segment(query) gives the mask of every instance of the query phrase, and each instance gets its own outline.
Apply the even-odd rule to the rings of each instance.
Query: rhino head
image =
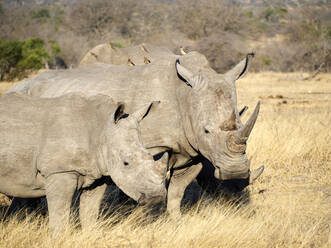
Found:
[[[139,203],[150,203],[164,200],[166,196],[166,189],[165,184],[168,159],[168,154],[166,153],[156,162],[151,155],[143,145],[141,141],[139,123],[146,115],[150,113],[153,106],[158,104],[154,102],[143,107],[130,115],[124,113],[125,104],[119,104],[116,110],[108,124],[105,141],[106,145],[106,155],[108,159],[107,166],[108,173],[112,179],[121,190]]]
[[[191,146],[199,153],[211,161],[215,168],[215,177],[222,180],[235,179],[249,179],[250,184],[260,176],[264,168],[262,165],[258,170],[250,171],[250,162],[247,158],[246,153],[246,142],[252,130],[257,119],[260,107],[260,102],[258,102],[253,113],[245,124],[241,122],[237,105],[237,98],[236,94],[235,81],[244,75],[246,71],[250,54],[230,71],[224,74],[218,74],[204,66],[200,73],[195,74],[185,67],[180,64],[177,59],[176,66],[177,72],[182,79],[184,79],[189,87],[189,94],[186,86],[184,91],[177,91],[177,97],[181,99],[181,113],[185,120],[183,122],[186,136]]]

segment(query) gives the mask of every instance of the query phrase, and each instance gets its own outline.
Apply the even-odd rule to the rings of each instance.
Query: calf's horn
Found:
[[[159,101],[154,101],[149,104],[145,105],[130,115],[133,117],[139,122],[148,115],[152,108],[153,107],[159,104],[161,102]]]

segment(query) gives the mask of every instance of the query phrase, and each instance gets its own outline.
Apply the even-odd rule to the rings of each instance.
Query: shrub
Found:
[[[31,39],[19,41],[15,40],[10,41],[6,40],[0,40],[0,80],[5,79],[11,80],[16,77],[22,77],[27,70],[35,70],[43,68],[44,64],[50,62],[54,62],[56,57],[61,53],[61,49],[57,43],[53,40],[49,40],[50,49],[50,53],[47,51],[45,42],[39,38],[29,38]]]
[[[49,62],[54,65],[56,64],[56,60],[55,62],[57,56],[61,53],[61,49],[59,45],[57,44],[55,40],[49,40],[48,42],[50,46],[50,55],[48,61]]]
[[[9,73],[10,69],[15,67],[17,64],[22,58],[22,42],[18,41],[12,41],[0,40],[0,79],[1,81],[4,77],[6,73]]]
[[[47,52],[45,47],[45,43],[42,39],[38,38],[32,38],[25,41],[23,41],[22,50],[22,59],[17,65],[19,70],[22,71],[30,69],[40,69],[43,67],[43,63],[44,61],[49,59],[49,56]]]
[[[32,18],[35,19],[46,19],[50,18],[50,11],[48,9],[44,8],[41,9],[37,11],[33,11],[32,14]]]
[[[126,45],[125,42],[121,41],[114,40],[116,41],[112,41],[113,46],[115,47],[122,48],[127,47],[127,43]]]

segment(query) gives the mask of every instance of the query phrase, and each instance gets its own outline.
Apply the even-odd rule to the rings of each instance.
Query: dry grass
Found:
[[[0,95],[1,95],[7,91],[17,83],[15,82],[8,82],[4,81],[6,82],[0,82]]]
[[[190,209],[179,220],[171,220],[165,216],[157,218],[147,214],[143,208],[138,208],[131,214],[126,217],[116,214],[88,230],[83,231],[71,228],[56,240],[49,240],[48,235],[47,219],[40,217],[36,218],[32,215],[24,221],[13,219],[7,223],[0,223],[0,247],[165,247],[310,247],[331,247],[331,188],[330,184],[331,174],[331,150],[330,146],[331,136],[331,74],[321,74],[311,81],[297,81],[298,74],[262,73],[249,75],[237,82],[239,106],[248,105],[250,109],[244,118],[246,119],[252,111],[258,99],[262,100],[260,116],[249,141],[248,155],[252,158],[252,168],[264,163],[266,169],[261,178],[253,185],[249,187],[251,197],[250,202],[239,207],[232,205],[221,200],[215,201],[204,199]]]
[[[16,84],[22,80],[16,79],[12,81],[0,81],[0,97],[3,94]],[[33,77],[41,73],[46,71],[46,69],[40,69],[42,70],[33,71],[29,73],[29,75],[25,76],[28,78]]]

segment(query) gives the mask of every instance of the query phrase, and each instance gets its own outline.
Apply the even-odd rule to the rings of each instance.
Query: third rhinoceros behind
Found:
[[[140,132],[138,123],[152,108],[153,103],[144,106],[130,115],[124,114],[124,104],[116,106],[109,96],[99,95],[87,98],[77,94],[71,94],[52,99],[43,99],[15,94],[4,95],[0,100],[0,192],[10,196],[28,198],[40,197],[46,195],[50,219],[50,226],[52,231],[60,229],[68,220],[71,201],[74,193],[77,189],[82,189],[80,213],[83,226],[88,223],[91,218],[96,219],[103,192],[97,186],[97,192],[87,190],[94,181],[104,176],[110,176],[115,183],[128,195],[137,201],[160,200],[164,199],[166,194],[165,182],[167,154],[163,156],[160,161],[154,161],[153,157],[143,146],[140,139]],[[92,209],[88,209],[92,203]]]

